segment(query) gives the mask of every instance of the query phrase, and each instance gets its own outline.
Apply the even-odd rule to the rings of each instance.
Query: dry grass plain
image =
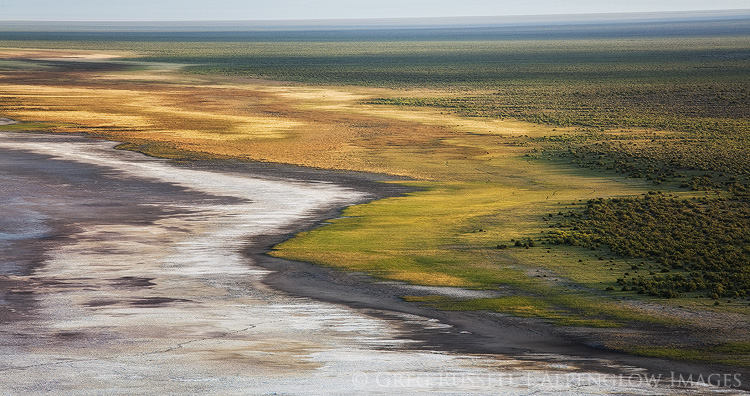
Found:
[[[343,217],[277,246],[273,255],[363,272],[382,278],[425,285],[499,290],[507,295],[492,299],[454,300],[438,296],[404,297],[447,309],[485,309],[550,321],[587,335],[607,347],[649,355],[702,360],[745,366],[750,365],[746,328],[750,323],[747,302],[739,301],[716,308],[701,300],[680,299],[662,300],[603,290],[615,284],[611,276],[612,268],[630,268],[625,259],[602,263],[593,252],[567,246],[513,247],[512,241],[537,239],[546,226],[541,217],[593,198],[639,195],[653,187],[644,181],[526,157],[536,146],[532,138],[576,131],[516,121],[463,117],[434,110],[364,104],[370,98],[404,97],[404,91],[378,88],[319,86],[231,77],[183,75],[170,66],[118,63],[103,52],[0,49],[0,115],[23,123],[0,127],[7,130],[41,130],[59,133],[82,133],[123,142],[122,148],[174,159],[235,159],[284,163],[320,168],[384,173],[409,178],[402,183],[420,188],[415,193],[348,208]],[[664,333],[678,330],[686,335],[665,347]],[[452,95],[447,91],[409,91],[410,96]],[[724,321],[708,320],[720,314]]]

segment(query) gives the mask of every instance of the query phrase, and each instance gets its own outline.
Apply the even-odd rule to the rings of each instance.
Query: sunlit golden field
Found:
[[[577,129],[535,124],[511,119],[469,118],[435,109],[367,104],[373,98],[405,97],[405,91],[369,87],[319,86],[227,76],[183,75],[173,67],[90,62],[110,56],[97,52],[0,49],[0,62],[19,62],[0,69],[0,116],[22,121],[21,126],[0,127],[67,133],[84,133],[125,143],[122,147],[171,158],[231,158],[302,165],[312,167],[382,173],[409,178],[401,183],[418,188],[415,192],[346,209],[342,218],[331,220],[329,225],[302,234],[276,247],[272,255],[368,273],[380,278],[426,285],[502,290],[514,298],[464,301],[424,300],[444,309],[485,309],[548,320],[561,325],[601,328],[656,326],[656,331],[673,326],[701,333],[700,345],[747,341],[739,326],[704,334],[706,319],[694,312],[721,312],[732,317],[735,324],[748,324],[748,304],[743,299],[717,308],[703,300],[685,298],[669,300],[653,299],[617,291],[605,292],[606,287],[616,286],[610,271],[631,267],[627,259],[608,257],[604,265],[597,253],[569,246],[539,245],[529,249],[514,246],[513,241],[537,239],[546,228],[545,214],[563,212],[594,198],[641,195],[654,187],[650,182],[607,172],[596,172],[558,161],[546,161],[529,154],[540,147],[537,138],[580,133]],[[613,348],[631,350],[628,332],[600,341]],[[412,89],[411,97],[451,97],[452,90]],[[36,62],[39,58],[87,59],[90,63]],[[698,337],[685,337],[685,348],[696,347]],[[746,353],[739,353],[733,364],[748,364]],[[635,352],[658,355],[649,348]],[[697,194],[674,190],[674,194]]]

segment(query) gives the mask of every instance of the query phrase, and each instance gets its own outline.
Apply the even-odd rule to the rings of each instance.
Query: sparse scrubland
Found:
[[[731,35],[617,38],[561,38],[400,41],[265,41],[111,40],[43,41],[23,40],[0,42],[2,48],[43,48],[39,50],[0,49],[0,115],[25,122],[0,129],[83,132],[124,142],[121,147],[173,159],[234,158],[398,175],[409,179],[397,182],[416,188],[412,193],[345,209],[342,216],[279,245],[271,254],[415,284],[497,290],[497,298],[459,299],[436,295],[403,297],[443,309],[490,310],[587,330],[588,336],[606,347],[646,355],[750,366],[746,329],[750,319],[750,159],[750,32]],[[104,51],[118,51],[132,63],[69,61]],[[664,329],[680,329],[686,336],[665,346]],[[612,337],[612,328],[640,329]],[[719,315],[728,318],[726,327],[710,319]],[[66,55],[67,61],[37,59]]]

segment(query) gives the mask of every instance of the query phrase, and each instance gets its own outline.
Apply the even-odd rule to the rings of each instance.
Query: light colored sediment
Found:
[[[38,307],[28,318],[0,326],[0,391],[12,394],[239,394],[428,394],[598,394],[619,392],[626,394],[700,394],[707,388],[671,389],[666,381],[656,388],[642,378],[643,372],[632,368],[621,368],[624,377],[578,370],[578,359],[562,356],[544,357],[549,362],[523,361],[499,355],[471,355],[417,349],[396,322],[375,318],[354,309],[281,294],[260,283],[266,271],[253,266],[239,251],[257,235],[281,232],[319,211],[363,200],[362,193],[332,184],[272,179],[180,168],[130,152],[112,151],[112,143],[91,141],[34,142],[29,135],[4,134],[0,136],[0,150],[24,150],[98,167],[118,178],[167,182],[223,199],[192,203],[189,207],[166,200],[160,206],[180,209],[151,223],[82,222],[31,276],[14,275],[7,278],[31,284]],[[442,324],[419,316],[400,315],[399,321],[423,329],[441,329]],[[34,209],[34,201],[24,205]]]

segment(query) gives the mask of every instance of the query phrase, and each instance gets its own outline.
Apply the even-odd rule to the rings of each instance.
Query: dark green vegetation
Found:
[[[719,55],[695,54],[695,58],[704,58],[702,65],[697,62],[673,68],[655,61],[651,64],[642,58],[601,59],[605,64],[588,64],[592,71],[587,73],[579,69],[557,80],[547,81],[530,78],[532,85],[501,83],[497,91],[477,96],[379,99],[372,103],[446,108],[464,115],[522,119],[527,121],[562,126],[575,126],[594,131],[617,128],[644,128],[718,135],[746,132],[750,123],[750,51],[741,61],[728,63],[718,58],[714,61],[706,60]],[[661,53],[648,56],[669,58],[671,54]],[[593,69],[602,75],[594,75]],[[606,56],[591,54],[602,58]],[[648,70],[636,70],[643,67]]]
[[[645,178],[669,191],[712,191],[700,199],[667,198],[659,194],[636,198],[590,200],[585,210],[562,213],[554,231],[545,234],[545,241],[555,244],[567,244],[602,250],[623,258],[638,260],[628,272],[613,275],[622,290],[666,298],[685,296],[720,298],[746,298],[750,291],[750,110],[750,37],[734,38],[737,48],[702,50],[693,42],[693,50],[667,54],[666,46],[675,44],[666,40],[647,51],[624,48],[617,54],[599,53],[584,61],[584,56],[572,61],[575,51],[566,51],[567,70],[557,75],[554,59],[542,67],[546,72],[531,67],[528,75],[520,72],[492,92],[479,95],[379,99],[371,102],[378,104],[437,107],[468,116],[512,118],[565,127],[577,127],[576,133],[535,139],[543,148],[540,157],[565,160],[591,169],[613,170],[634,178]]]
[[[748,294],[748,194],[750,190],[750,26],[745,16],[730,20],[606,25],[569,26],[426,29],[218,32],[160,32],[52,33],[9,32],[5,37],[15,39],[14,46],[70,48],[73,39],[77,48],[137,51],[147,55],[137,60],[184,63],[188,73],[279,79],[313,83],[435,89],[417,96],[405,89],[405,96],[369,100],[370,104],[433,107],[471,117],[511,118],[576,129],[575,133],[529,138],[538,148],[533,156],[567,162],[596,170],[613,170],[629,177],[647,179],[670,191],[720,191],[726,199],[704,198],[698,201],[656,196],[590,202],[585,212],[571,212],[572,220],[558,221],[561,231],[545,234],[548,241],[605,249],[625,258],[649,260],[645,268],[638,264],[630,276],[617,275],[623,288],[665,297],[692,292],[709,296],[734,298]],[[56,42],[39,42],[54,36]]]
[[[625,274],[617,280],[623,291],[632,290],[642,294],[671,298],[687,293],[714,298],[746,298],[750,293],[750,206],[747,201],[703,198],[679,199],[652,192],[642,197],[591,200],[583,211],[573,211],[555,216],[551,214],[550,218],[559,219],[556,229],[547,233],[546,239],[549,243],[582,246],[595,250],[605,246],[619,256],[638,259]]]
[[[635,177],[646,177],[658,182],[672,180],[676,176],[709,176],[688,171],[731,173],[730,179],[713,180],[708,184],[703,180],[682,180],[688,184],[715,185],[738,190],[737,183],[744,184],[750,171],[750,105],[750,36],[716,41],[692,39],[677,40],[647,40],[626,43],[610,42],[554,42],[536,48],[539,58],[525,58],[526,65],[498,65],[498,80],[486,87],[492,91],[480,94],[422,97],[385,98],[371,101],[376,104],[437,107],[468,116],[511,118],[558,126],[579,128],[576,134],[539,138],[549,155],[560,156],[590,168],[613,169]],[[525,59],[520,53],[514,60]]]
[[[479,97],[488,103],[479,104],[474,97],[461,97],[465,102],[457,106],[466,114],[514,116],[518,108],[557,109],[549,115],[555,123],[568,124],[564,112],[577,101],[585,104],[590,117],[597,117],[590,105],[605,93],[611,96],[620,96],[618,92],[602,91],[601,87],[616,82],[618,90],[639,88],[645,81],[667,83],[683,78],[705,81],[710,84],[731,84],[733,79],[726,75],[741,72],[746,78],[748,54],[736,54],[738,47],[746,46],[747,41],[711,39],[680,40],[649,39],[644,41],[616,40],[602,42],[595,40],[437,42],[427,41],[349,43],[293,43],[254,45],[227,43],[228,53],[219,52],[223,46],[213,49],[214,54],[198,58],[181,56],[178,52],[151,59],[203,64],[189,69],[193,72],[264,77],[319,83],[351,84],[393,87],[425,87],[499,90]],[[498,113],[493,110],[499,103],[509,108]],[[554,101],[544,102],[551,94]],[[447,104],[438,100],[437,105]]]
[[[192,65],[187,70],[194,73],[212,73],[330,84],[348,84],[396,87],[424,87],[499,90],[486,96],[459,97],[470,102],[455,102],[456,108],[471,114],[515,116],[547,109],[556,124],[574,122],[552,113],[565,112],[577,95],[584,95],[580,100],[594,117],[591,100],[618,93],[601,87],[614,83],[621,89],[640,88],[646,82],[667,84],[686,79],[696,82],[733,84],[728,75],[743,70],[747,77],[747,38],[750,34],[749,16],[740,15],[732,19],[714,20],[639,22],[611,24],[563,24],[404,29],[356,29],[296,31],[211,31],[206,29],[196,32],[142,31],[59,31],[40,32],[2,31],[3,45],[32,48],[71,48],[134,51],[142,55],[138,60],[173,62]],[[661,86],[656,86],[657,96],[662,94]]]
[[[78,36],[79,42],[30,41],[53,37],[33,34],[2,46],[76,48],[132,51],[135,61],[182,63],[189,80],[213,82],[195,90],[204,94],[213,83],[224,88],[256,78],[353,87],[354,96],[340,108],[325,102],[325,117],[345,117],[347,147],[359,149],[349,158],[375,160],[381,173],[408,170],[427,180],[417,194],[350,207],[342,218],[277,246],[273,254],[416,284],[502,290],[509,294],[495,298],[458,300],[432,296],[411,298],[443,309],[486,310],[548,320],[559,325],[585,326],[587,334],[599,334],[603,346],[649,355],[723,362],[725,356],[740,356],[729,364],[747,364],[747,347],[726,340],[747,342],[745,331],[729,323],[718,331],[704,324],[712,309],[729,318],[747,317],[749,288],[750,186],[750,25],[749,19],[712,32],[684,27],[683,32],[647,30],[642,36],[635,27],[627,34],[581,28],[578,35],[562,34],[559,26],[542,34],[479,33],[432,35],[398,32],[290,33],[182,35],[178,34]],[[127,147],[166,157],[180,153],[164,143],[134,141]],[[416,123],[368,129],[390,120],[382,114],[430,121],[430,129]],[[215,112],[217,95],[192,98],[199,110],[205,104]],[[630,330],[653,330],[655,323],[660,326],[651,345]],[[290,109],[277,105],[261,108],[264,115],[288,114]],[[279,91],[309,88],[273,82]],[[518,119],[546,126],[511,121],[498,123],[485,118]],[[328,93],[309,90],[317,102]],[[369,112],[378,115],[362,121],[354,117]],[[240,113],[246,109],[242,97],[235,104]],[[403,111],[402,107],[423,107],[425,111]],[[128,89],[147,85],[134,79]],[[485,119],[465,121],[454,114]],[[483,126],[464,130],[457,123]],[[259,93],[253,100],[270,100]],[[628,331],[610,332],[621,325]]]

